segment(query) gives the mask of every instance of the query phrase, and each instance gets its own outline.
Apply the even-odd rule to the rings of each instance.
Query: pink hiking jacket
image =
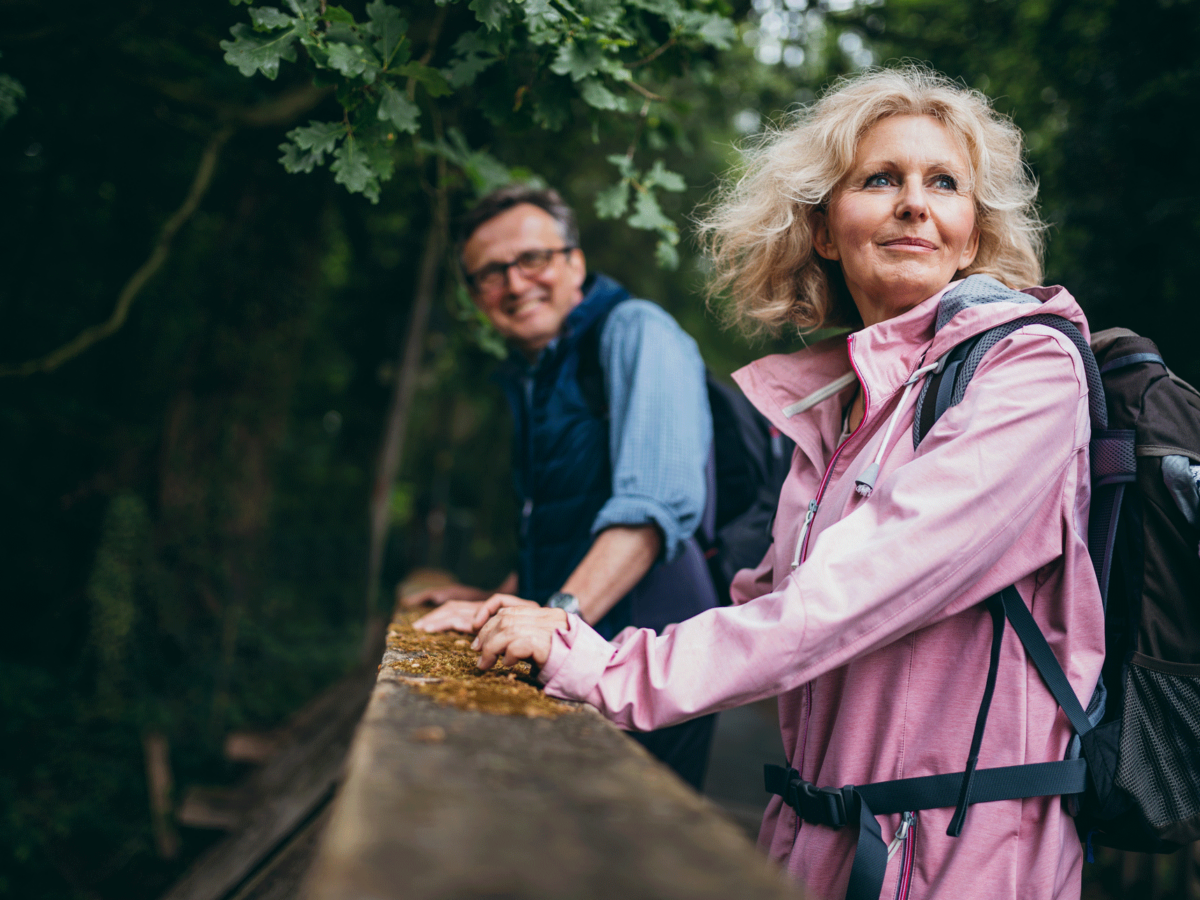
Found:
[[[961,403],[949,409],[913,451],[912,422],[919,384],[905,395],[905,380],[963,340],[1003,322],[1047,312],[1063,316],[1089,335],[1083,314],[1066,290],[1038,288],[1027,292],[1044,303],[997,302],[965,308],[934,335],[938,301],[948,288],[896,318],[788,355],[767,356],[734,374],[746,395],[797,447],[775,519],[773,545],[758,569],[740,572],[733,584],[734,606],[709,610],[662,633],[628,629],[609,644],[576,617],[557,633],[541,677],[550,695],[589,702],[622,728],[647,731],[777,694],[786,760],[809,782],[832,787],[963,771],[986,678],[992,627],[983,599],[1014,582],[1085,706],[1104,662],[1103,612],[1086,545],[1090,427],[1087,380],[1078,351],[1056,330],[1034,323],[1004,338],[984,356]],[[961,838],[946,836],[953,809],[922,810],[909,834],[913,854],[897,853],[889,863],[882,897],[958,898],[1078,898],[1082,851],[1071,819],[1057,796],[977,804],[970,807]],[[1007,624],[995,692],[978,768],[1060,760],[1066,753],[1072,729]],[[766,808],[758,844],[819,898],[843,898],[854,853],[855,831],[803,823],[774,795]],[[839,448],[844,411],[854,393],[854,372],[867,399],[864,421]],[[869,497],[855,492],[855,480],[876,460],[881,468]],[[901,816],[879,816],[884,841],[892,840]],[[805,527],[811,500],[818,508]]]

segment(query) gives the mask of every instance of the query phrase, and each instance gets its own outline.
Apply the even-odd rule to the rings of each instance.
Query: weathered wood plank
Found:
[[[522,900],[676,898],[795,898],[800,891],[770,867],[736,826],[589,707],[549,721],[447,709],[411,691],[385,666],[357,733],[328,826],[309,875],[306,900],[451,900],[457,898],[518,898]]]

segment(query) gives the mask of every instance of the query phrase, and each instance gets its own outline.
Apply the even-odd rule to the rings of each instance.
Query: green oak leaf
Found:
[[[18,101],[22,100],[26,95],[23,85],[11,76],[4,74],[0,74],[0,127],[18,113]]]
[[[415,133],[419,128],[419,121],[420,111],[418,106],[414,103],[402,92],[398,90],[392,85],[385,82],[382,85],[382,96],[378,110],[378,118],[382,121],[390,121],[400,132]]]
[[[320,0],[284,0],[293,11],[296,16],[309,20],[314,20],[319,17],[320,4]]]
[[[680,192],[686,189],[686,182],[682,176],[666,169],[661,159],[657,159],[649,173],[645,176],[644,183],[647,187],[654,186],[673,192]]]
[[[330,167],[334,173],[336,182],[342,184],[352,193],[362,193],[373,203],[378,203],[380,188],[378,173],[370,164],[368,157],[353,136],[348,136],[334,152],[334,160]]]
[[[470,0],[469,9],[475,13],[477,19],[490,30],[498,30],[505,17],[509,14],[509,0]]]
[[[294,143],[287,142],[278,146],[282,153],[279,161],[290,174],[300,172],[311,173],[314,167],[322,162],[324,154],[318,154],[310,150],[303,150]]]
[[[598,80],[590,78],[584,80],[580,85],[580,94],[586,103],[595,108],[603,110],[623,110],[623,105],[618,97]]]
[[[317,156],[317,164],[322,163],[324,154],[333,151],[340,138],[346,134],[346,125],[341,122],[319,122],[311,119],[309,125],[295,128],[285,135],[302,150],[312,150]]]
[[[425,151],[435,153],[462,170],[472,183],[479,197],[494,189],[518,179],[523,174],[528,176],[528,172],[508,168],[492,155],[482,150],[472,150],[461,130],[451,127],[447,132],[447,139],[439,139],[436,143],[420,142],[418,146]]]
[[[293,30],[275,35],[259,35],[244,23],[239,23],[230,28],[235,40],[220,42],[220,48],[226,51],[224,58],[226,62],[237,67],[242,75],[249,77],[259,70],[272,81],[278,76],[280,60],[295,61],[296,55],[294,44],[296,36]]]
[[[367,164],[375,173],[376,177],[380,183],[390,180],[396,167],[396,158],[394,152],[394,134],[389,124],[376,121],[371,117],[366,115],[358,117],[362,122],[355,128],[354,133],[358,150],[365,155]]]
[[[344,43],[337,42],[328,44],[329,55],[328,60],[328,65],[349,78],[359,76],[369,83],[373,82],[379,71],[379,65],[370,49],[362,46],[354,47]]]
[[[512,181],[512,174],[508,167],[490,154],[482,151],[476,151],[470,155],[463,169],[475,188],[478,195],[482,196]]]
[[[249,10],[251,20],[256,30],[263,31],[269,31],[284,27],[293,25],[295,19],[280,10],[273,7],[254,7]]]
[[[679,255],[674,244],[665,239],[661,239],[657,242],[655,255],[658,265],[662,268],[670,270],[674,270],[678,268],[679,260]]]
[[[353,26],[356,24],[353,14],[341,7],[332,4],[326,6],[323,16],[326,20],[332,23],[338,23]]]
[[[730,20],[718,14],[695,11],[688,11],[681,18],[679,26],[683,31],[693,34],[709,45],[719,49],[726,49],[732,45],[736,38],[736,28]]]
[[[627,156],[623,154],[614,154],[606,157],[607,161],[611,164],[617,167],[623,179],[635,179],[639,173],[634,169],[632,160]]]
[[[453,90],[440,71],[417,62],[411,62],[395,70],[397,75],[412,78],[422,85],[431,97],[447,96],[453,93]]]
[[[366,48],[370,42],[357,27],[340,22],[328,23],[322,34],[316,34],[317,39],[326,46],[336,43],[342,43],[355,48]]]
[[[557,75],[568,75],[576,82],[602,71],[606,62],[604,51],[596,44],[582,45],[578,40],[562,45],[550,69]]]
[[[554,132],[562,130],[571,120],[571,110],[569,98],[562,93],[544,90],[535,98],[532,115],[534,122],[548,131]]]
[[[628,207],[628,197],[629,185],[627,181],[623,180],[598,192],[595,199],[595,210],[598,217],[602,219],[615,219],[624,215]]]
[[[629,6],[639,8],[655,14],[665,19],[673,25],[685,12],[684,7],[676,0],[627,0]]]
[[[533,31],[550,29],[563,22],[563,16],[553,5],[551,0],[525,0],[522,7],[527,25]]]
[[[663,214],[654,194],[650,190],[637,191],[635,199],[635,212],[628,220],[628,224],[632,227],[644,230],[659,231],[669,231],[675,229],[674,223]]]
[[[386,69],[394,63],[406,63],[408,54],[404,53],[402,58],[398,55],[407,35],[408,25],[399,10],[382,0],[375,0],[366,6],[366,12],[370,19],[368,30],[377,38],[375,48]]]
[[[480,73],[500,59],[499,48],[496,42],[476,32],[466,32],[454,43],[454,50],[458,57],[442,72],[451,87],[463,87],[473,83]]]

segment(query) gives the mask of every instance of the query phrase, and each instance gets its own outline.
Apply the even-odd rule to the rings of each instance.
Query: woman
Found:
[[[790,355],[762,358],[735,375],[748,398],[798,446],[774,523],[774,545],[757,569],[740,573],[733,586],[735,606],[706,612],[661,635],[627,629],[610,644],[561,611],[512,608],[496,597],[476,642],[484,669],[498,659],[532,658],[550,695],[588,701],[621,727],[642,731],[777,694],[787,763],[812,785],[836,787],[963,771],[988,670],[993,624],[983,600],[1014,583],[1084,702],[1093,693],[1103,658],[1103,615],[1087,549],[1089,391],[1080,352],[1059,331],[1027,323],[987,351],[961,402],[947,411],[914,449],[911,430],[920,382],[938,358],[964,339],[998,324],[1047,313],[1067,318],[1087,336],[1085,316],[1065,289],[1026,289],[1040,281],[1040,226],[1033,207],[1036,191],[1022,164],[1020,133],[979,95],[922,68],[875,71],[841,83],[789,128],[767,139],[706,223],[716,264],[716,287],[732,290],[735,317],[755,328],[850,326],[855,330]],[[1059,796],[970,805],[960,838],[948,836],[953,807],[878,817],[882,840],[900,848],[884,870],[880,896],[1065,898],[1080,893],[1081,846]],[[993,705],[978,757],[979,769],[1064,759],[1072,731],[1012,633],[1002,645]],[[759,844],[820,898],[842,897],[850,880],[857,830],[804,823],[775,795],[765,813]]]

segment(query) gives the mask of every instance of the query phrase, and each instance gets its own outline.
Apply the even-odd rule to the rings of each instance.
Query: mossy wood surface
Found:
[[[414,637],[404,623],[395,623],[390,636],[388,656],[355,738],[327,829],[308,878],[306,900],[505,898],[690,898],[794,898],[800,895],[757,851],[737,827],[588,706],[573,706],[561,714],[545,716],[536,705],[490,713],[453,704],[474,689],[450,690],[455,680],[470,682],[477,675],[444,671],[433,683],[421,650],[402,644]],[[447,686],[440,696],[422,694],[432,683]],[[460,636],[446,636],[443,646],[461,650]]]

